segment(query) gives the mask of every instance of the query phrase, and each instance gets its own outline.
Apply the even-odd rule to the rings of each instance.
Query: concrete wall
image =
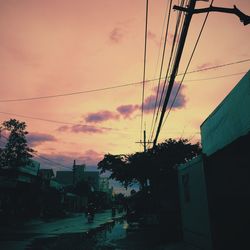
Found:
[[[180,194],[180,202],[182,222],[183,238],[184,241],[201,249],[208,250],[212,250],[212,245],[210,228],[207,198],[205,178],[204,175],[203,162],[202,157],[198,157],[185,164],[180,165],[178,169],[179,190]]]

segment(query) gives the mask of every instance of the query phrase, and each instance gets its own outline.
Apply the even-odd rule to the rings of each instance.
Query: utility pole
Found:
[[[160,131],[167,106],[170,96],[175,80],[178,70],[183,50],[187,35],[193,12],[195,8],[196,0],[190,0],[189,2],[189,6],[187,9],[187,14],[184,21],[183,27],[180,38],[179,45],[177,51],[175,60],[172,72],[170,77],[169,84],[163,105],[161,114],[155,138],[153,143],[153,147],[155,147],[157,142],[157,141]]]
[[[146,141],[146,131],[145,129],[143,133],[144,137],[142,142],[141,140],[138,142],[134,142],[137,143],[142,144],[144,149],[144,154],[147,150],[147,147],[146,149],[147,144],[154,143],[150,141]]]
[[[182,7],[174,5],[173,8],[175,10],[183,11],[188,13],[193,12],[190,14],[195,14],[211,12],[219,12],[224,13],[233,14],[239,17],[240,21],[245,25],[246,25],[250,24],[250,16],[249,16],[245,14],[241,11],[234,5],[234,8],[233,8],[215,7],[211,5],[211,6],[207,8],[197,9],[190,10],[189,8]]]

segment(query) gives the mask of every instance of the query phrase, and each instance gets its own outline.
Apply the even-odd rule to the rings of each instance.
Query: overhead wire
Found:
[[[58,165],[65,168],[73,170],[72,169],[72,168],[66,166],[60,163],[53,160],[47,158],[43,156],[42,156],[36,152],[29,152],[29,154],[33,156],[34,158],[34,156],[47,161],[48,162],[55,164],[53,165]],[[0,137],[1,139],[1,137],[8,141],[8,138],[5,136],[1,134]]]
[[[152,122],[153,126],[151,128],[151,133],[150,131],[151,136],[150,137],[150,141],[152,141],[152,139],[157,121],[162,101],[164,90],[165,92],[166,81],[167,83],[167,77],[169,73],[170,65],[173,56],[174,50],[177,46],[177,40],[176,40],[178,36],[179,29],[183,24],[184,23],[181,24],[181,21],[181,17],[185,15],[180,11],[178,13],[176,24],[175,31],[172,43],[172,47],[171,49],[169,61],[166,74],[164,80],[165,78],[163,85],[161,93],[161,96],[159,101],[157,110],[156,117],[153,116]],[[181,5],[182,7],[184,4],[184,0],[182,0]]]
[[[178,94],[182,85],[182,84],[187,72],[193,57],[199,42],[203,31],[207,21],[209,14],[209,12],[207,12],[204,20],[200,31],[196,41],[195,45],[193,49],[189,60],[184,73],[183,74],[182,78],[177,89],[176,93],[168,111],[168,112],[163,123],[163,127],[171,111],[176,100]],[[214,1],[215,0],[212,0],[210,5],[211,7]]]
[[[109,90],[113,89],[126,87],[136,85],[141,85],[143,81],[140,81],[136,82],[124,84],[106,87],[104,88],[91,89],[93,90],[79,91],[61,94],[33,97],[24,98],[10,99],[4,99],[0,100],[0,103],[19,102],[26,101],[30,101],[43,99],[47,99],[60,97],[76,95],[84,94]],[[197,73],[199,72],[221,68],[237,64],[245,63],[250,61],[250,57],[249,59],[247,59],[236,61],[229,63],[217,65],[209,67],[205,67],[201,69],[186,72],[186,76],[188,74]],[[149,79],[145,80],[145,83],[153,82],[157,80],[159,80],[159,78],[152,78],[154,79]],[[176,75],[177,76],[181,76],[185,73],[181,73]],[[165,77],[162,77],[161,80],[165,79]]]
[[[162,127],[162,124],[166,110],[169,100],[173,87],[176,76],[177,75],[180,62],[184,47],[187,35],[191,20],[192,16],[192,12],[195,8],[196,0],[190,0],[189,3],[189,11],[185,17],[185,18],[180,38],[176,55],[175,60],[174,66],[172,71],[171,74],[168,86],[164,101],[161,112],[158,125],[153,143],[153,147],[157,146],[156,145],[159,134]]]
[[[38,117],[34,117],[32,116],[19,114],[7,112],[0,111],[0,114],[15,116],[31,119],[36,120],[42,121],[59,124],[70,125],[84,125],[86,124],[73,123],[61,121],[47,119]],[[192,79],[186,80],[183,82],[192,82],[196,81],[199,82],[208,80],[212,80],[217,79],[229,77],[233,76],[242,75],[248,73],[245,71],[243,72],[241,72],[230,74],[218,76],[208,78]],[[98,128],[105,129],[110,129],[105,127],[100,127]]]
[[[223,67],[230,66],[236,64],[238,64],[248,62],[250,61],[250,58],[246,59],[245,59],[229,63],[222,64],[209,67],[207,67],[191,71],[184,73],[186,72],[182,73],[180,73],[176,76],[178,76],[195,73],[204,71],[209,70],[215,69]]]
[[[91,127],[91,125],[79,123],[73,123],[60,121],[47,119],[36,117],[25,115],[24,115],[13,113],[6,112],[0,111],[0,114],[15,116],[31,119],[36,120],[48,122],[52,123],[68,125],[77,126],[86,126]],[[112,128],[106,127],[102,127],[103,126],[99,127],[95,127],[98,129],[106,130],[110,130]]]
[[[166,8],[164,16],[162,28],[161,33],[160,43],[157,55],[157,60],[154,73],[154,77],[152,78],[155,78],[157,74],[158,67],[160,59],[161,51],[162,44],[164,33],[165,25],[168,13],[168,5],[166,5]]]
[[[155,114],[158,98],[160,87],[160,83],[162,75],[163,65],[164,65],[165,53],[167,41],[168,35],[169,26],[170,18],[171,14],[172,0],[170,0],[169,3],[167,24],[165,33],[164,44],[162,55],[162,57],[160,69],[160,73],[158,82],[156,98],[155,97],[155,102],[154,107],[153,116],[151,124],[150,134],[151,134],[153,126],[154,118],[155,118]]]

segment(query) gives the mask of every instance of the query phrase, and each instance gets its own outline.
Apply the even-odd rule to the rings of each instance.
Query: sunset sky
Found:
[[[21,101],[9,101],[15,99],[21,99],[79,92],[138,82],[142,81],[143,73],[144,40],[145,24],[145,0],[0,0],[0,122],[13,118],[27,122],[28,138],[30,144],[39,154],[63,165],[71,167],[74,159],[89,166],[95,166],[105,153],[118,154],[132,153],[144,149],[137,143],[140,139],[142,85],[140,84],[107,90],[50,98]],[[199,126],[231,90],[249,69],[250,61],[216,69],[187,74],[176,103],[161,132],[158,141],[161,142],[170,137],[176,138],[185,137],[195,142],[200,140]],[[190,66],[189,71],[250,59],[250,25],[244,26],[234,14],[210,13],[200,41]],[[146,79],[153,79],[159,77],[160,62],[157,62],[158,55],[162,53],[161,39],[167,0],[149,0],[148,33],[148,41],[146,71]],[[179,70],[179,74],[184,71],[206,14],[193,15]],[[152,101],[155,95],[158,81],[146,82],[145,91],[145,103],[144,122],[149,136],[153,112]],[[250,15],[250,0],[215,0],[213,6],[233,7],[235,5],[246,14]],[[178,11],[171,11],[169,38],[167,45],[167,51],[163,75],[165,76]],[[198,1],[197,7],[207,7],[210,3]],[[52,166],[42,160],[39,160],[44,167]],[[53,165],[54,169],[65,169],[61,166]],[[43,121],[52,120],[57,122]]]

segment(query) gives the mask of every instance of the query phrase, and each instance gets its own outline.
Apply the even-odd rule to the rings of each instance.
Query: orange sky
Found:
[[[80,163],[95,165],[105,153],[130,153],[143,150],[136,141],[140,140],[140,111],[142,87],[138,85],[97,92],[47,99],[13,102],[3,102],[3,100],[62,94],[88,90],[141,81],[143,70],[144,34],[145,24],[145,0],[87,0],[0,0],[0,111],[2,112],[58,121],[71,124],[60,124],[0,113],[0,122],[13,117],[27,123],[30,143],[40,154],[69,166],[74,158]],[[171,113],[159,137],[160,142],[169,137],[188,137],[195,141],[199,140],[199,127],[202,122],[238,82],[244,74],[209,80],[191,81],[187,80],[204,79],[249,71],[249,62],[211,70],[187,75],[180,93],[179,104]],[[250,32],[250,25],[244,26],[236,16],[219,13],[211,13],[209,17],[202,36],[190,67],[190,71],[206,67],[238,61],[250,58],[249,48]],[[159,78],[159,62],[157,67],[157,59],[160,47],[160,42],[167,0],[149,0],[148,41],[146,79]],[[193,16],[179,71],[183,72],[189,58],[205,15],[201,14]],[[235,4],[241,10],[250,15],[250,0],[214,0],[214,6],[231,7]],[[158,81],[147,83],[145,90],[145,101],[154,94]],[[152,110],[144,113],[147,132],[149,135],[152,117]],[[177,16],[177,12],[172,11],[170,23],[170,39],[173,34]],[[167,44],[165,71],[170,50],[171,40]],[[198,2],[197,7],[209,6],[207,2]]]

